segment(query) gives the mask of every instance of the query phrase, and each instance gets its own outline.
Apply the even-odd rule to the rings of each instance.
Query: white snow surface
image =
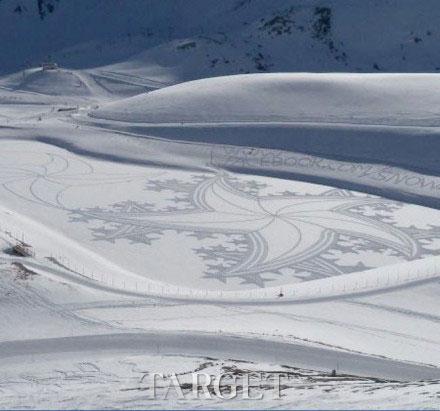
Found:
[[[440,125],[438,1],[420,1],[273,0],[131,0],[122,6],[119,0],[34,1],[0,0],[1,72],[0,83],[0,409],[200,408],[205,409],[438,409],[440,402],[440,281]],[[176,373],[189,391],[193,370],[217,376],[225,371],[255,378],[286,374],[281,399],[273,400],[267,387],[264,398],[226,400],[215,394],[211,400],[180,400],[172,391],[169,398],[150,399],[146,378],[153,372]],[[13,245],[28,243],[33,255],[25,258],[14,254]],[[57,62],[57,70],[41,70],[41,62]]]
[[[440,98],[439,88],[433,87],[439,76],[435,74],[354,74],[332,73],[328,74],[300,73],[268,73],[228,76],[203,79],[179,84],[112,103],[92,112],[92,117],[135,123],[171,123],[188,122],[192,123],[257,122],[293,122],[348,123],[372,125],[438,125],[438,109]]]
[[[440,322],[438,308],[440,246],[437,107],[437,75],[417,74],[262,74],[219,77],[189,82],[126,98],[134,93],[134,79],[124,83],[124,71],[106,76],[119,81],[113,88],[95,73],[61,69],[51,74],[29,70],[24,80],[19,73],[1,78],[0,103],[0,289],[4,297],[0,301],[0,357],[5,365],[1,373],[1,407],[38,407],[79,408],[112,407],[133,408],[145,406],[139,395],[140,370],[150,372],[162,367],[189,371],[206,367],[215,373],[225,367],[278,371],[296,366],[295,381],[280,401],[228,402],[230,408],[364,408],[372,405],[381,408],[434,408],[438,406]],[[213,402],[181,404],[175,399],[155,402],[153,407],[225,407],[218,397]],[[20,241],[31,244],[35,257],[21,258],[11,254],[11,246]],[[333,381],[328,375],[332,368],[352,376]],[[135,82],[156,89],[149,79],[140,77]]]

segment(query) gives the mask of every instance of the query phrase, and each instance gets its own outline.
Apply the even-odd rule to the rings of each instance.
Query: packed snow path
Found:
[[[145,354],[204,356],[218,358],[239,358],[246,361],[262,361],[318,370],[327,371],[337,368],[340,373],[369,377],[374,377],[398,381],[429,380],[440,378],[440,368],[430,367],[357,354],[302,345],[219,335],[180,333],[149,332],[151,333],[134,333],[126,334],[122,333],[106,335],[88,335],[72,337],[11,341],[0,343],[0,358],[31,356],[49,354],[60,354],[78,352],[132,352],[140,351]]]

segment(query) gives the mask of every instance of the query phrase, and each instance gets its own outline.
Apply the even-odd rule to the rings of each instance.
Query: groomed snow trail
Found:
[[[143,333],[122,333],[102,335],[88,335],[68,337],[11,341],[0,343],[0,358],[20,357],[40,355],[53,355],[77,352],[130,352],[141,351],[145,354],[203,356],[218,358],[233,358],[248,361],[260,361],[293,366],[301,368],[329,371],[338,368],[340,374],[346,374],[387,379],[398,381],[429,380],[440,379],[440,369],[436,368],[364,355],[308,346],[223,335],[156,332],[147,332]]]

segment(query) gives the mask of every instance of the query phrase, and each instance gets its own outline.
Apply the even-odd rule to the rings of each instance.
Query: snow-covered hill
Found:
[[[413,74],[273,73],[260,73],[210,78],[187,82],[105,104],[89,112],[89,117],[82,118],[85,123],[107,127],[117,130],[175,140],[250,147],[254,149],[215,150],[211,160],[215,164],[235,170],[282,175],[293,172],[296,179],[298,175],[319,176],[315,181],[333,184],[342,177],[344,181],[339,187],[346,187],[349,179],[351,188],[381,195],[393,196],[397,199],[429,205],[440,205],[438,193],[440,167],[436,156],[440,148],[440,135],[438,129],[440,122],[440,88],[436,85],[440,80],[439,74]],[[290,152],[327,158],[325,162],[312,158],[294,158]],[[423,174],[415,177],[409,170]],[[343,160],[353,165],[337,163]],[[278,150],[267,153],[267,149]]]
[[[352,2],[348,0],[225,0],[220,2],[215,0],[132,0],[126,3],[115,0],[77,0],[73,2],[61,0],[1,0],[0,5],[0,37],[5,40],[0,47],[2,58],[0,72],[13,71],[30,65],[34,66],[50,56],[64,67],[89,68],[107,66],[106,71],[123,71],[164,81],[180,81],[229,74],[252,72],[334,71],[355,72],[403,72],[410,71],[435,72],[440,69],[440,52],[437,46],[440,36],[437,23],[440,16],[440,10],[436,1],[398,0]]]
[[[440,85],[436,86],[440,76],[433,74],[406,74],[398,75],[376,74],[330,74],[274,73],[272,74],[255,74],[219,77],[183,83],[109,104],[92,113],[92,117],[135,123],[220,123],[247,122],[252,123],[285,122],[346,123],[372,125],[440,125]]]
[[[261,0],[0,0],[0,360],[0,407],[119,408],[226,408],[438,408],[440,368],[440,282],[440,72],[439,28],[440,5],[437,1]],[[286,374],[290,380],[281,385],[282,399],[224,402],[220,393],[211,402],[145,399],[153,391],[144,378],[155,370],[177,373],[187,393],[197,385],[188,380],[193,371],[249,377]]]

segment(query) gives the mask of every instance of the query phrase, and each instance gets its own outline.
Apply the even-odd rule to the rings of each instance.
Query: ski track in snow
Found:
[[[337,363],[341,373],[401,381],[407,381],[408,379],[427,380],[440,379],[440,370],[436,368],[404,363],[380,358],[295,344],[291,343],[287,344],[235,337],[204,334],[193,335],[184,333],[150,333],[144,332],[137,334],[114,334],[56,338],[52,339],[8,341],[0,343],[0,358],[19,357],[40,354],[58,354],[82,351],[86,352],[101,351],[143,352],[149,354],[173,355],[180,354],[199,356],[229,358],[238,358],[247,361],[267,362],[321,370],[329,370]]]

